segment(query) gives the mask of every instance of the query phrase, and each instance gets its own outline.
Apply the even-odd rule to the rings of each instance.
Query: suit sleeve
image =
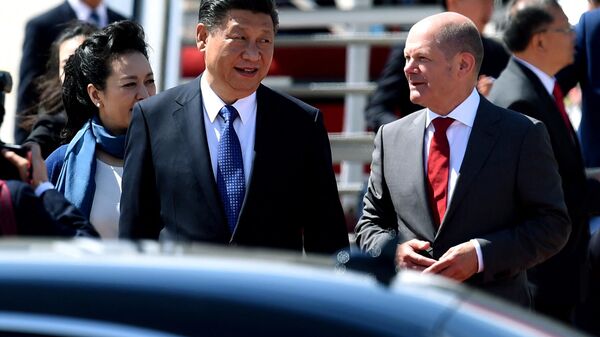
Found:
[[[382,126],[379,130],[375,138],[375,146],[372,157],[371,170],[367,191],[364,197],[364,206],[362,215],[355,229],[357,243],[360,249],[368,252],[374,255],[378,255],[378,253],[389,240],[395,237],[397,228],[396,216],[389,192],[387,188],[384,175],[383,164],[384,151],[383,146],[383,134],[386,126]]]
[[[122,184],[121,209],[119,224],[119,237],[129,239],[158,239],[160,231],[163,227],[161,220],[159,198],[157,191],[148,125],[146,118],[139,103],[134,106],[132,119],[127,133]]]
[[[44,208],[55,222],[56,233],[61,236],[90,237],[99,237],[99,235],[83,213],[68,201],[64,197],[61,193],[53,189],[50,189],[43,193],[40,198],[44,206]]]
[[[348,248],[349,244],[348,235],[343,210],[339,198],[335,176],[333,171],[331,153],[328,137],[322,118],[322,114],[318,110],[313,134],[310,138],[310,147],[309,152],[312,163],[307,163],[306,167],[310,173],[307,177],[306,184],[307,184],[305,200],[310,201],[309,209],[314,210],[304,229],[304,247],[307,252],[326,253],[333,253],[339,250]]]
[[[561,250],[566,243],[571,231],[570,222],[564,201],[560,178],[548,135],[544,126],[540,121],[532,124],[525,136],[519,152],[519,166],[516,179],[516,197],[520,205],[521,218],[525,218],[523,222],[503,230],[495,232],[477,239],[481,246],[485,269],[483,277],[487,281],[510,276],[544,261]]]
[[[33,190],[29,185],[16,181],[10,181],[9,186],[13,200],[13,205],[18,226],[18,231],[20,235],[31,236],[61,236],[70,237],[75,236],[98,237],[99,235],[83,214],[74,206],[67,201],[62,194],[55,190],[51,189],[46,191],[39,197],[36,196]]]

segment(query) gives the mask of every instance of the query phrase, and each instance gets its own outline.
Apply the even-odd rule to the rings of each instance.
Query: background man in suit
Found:
[[[20,127],[22,115],[38,102],[38,93],[36,88],[35,79],[44,73],[50,54],[50,46],[69,22],[75,20],[87,21],[104,28],[109,23],[126,19],[125,17],[115,12],[103,4],[102,0],[68,0],[60,5],[28,21],[25,34],[19,75],[15,132],[15,143],[22,143],[27,136],[27,132]]]
[[[600,167],[600,48],[598,42],[600,38],[600,10],[594,9],[583,14],[575,28],[576,32],[575,62],[560,72],[557,77],[562,89],[566,93],[578,83],[580,84],[582,93],[581,120],[578,131],[586,167]],[[590,9],[598,6],[597,1],[590,1]]]
[[[428,108],[381,127],[377,133],[363,215],[356,228],[358,245],[364,250],[376,254],[392,236],[398,236],[396,259],[398,266],[438,274],[479,287],[493,294],[526,306],[531,305],[525,270],[543,261],[560,250],[567,240],[570,228],[557,168],[544,124],[491,104],[475,90],[483,50],[478,32],[470,20],[457,13],[443,13],[423,19],[410,29],[404,53],[407,61],[405,72],[409,82],[411,100]]]
[[[400,44],[392,49],[391,53],[379,79],[377,88],[370,100],[365,112],[365,116],[369,128],[376,131],[381,125],[394,121],[400,117],[421,109],[422,107],[410,101],[408,83],[403,70],[405,65],[404,52],[404,44]],[[445,10],[461,14],[472,20],[481,34],[485,26],[491,18],[494,8],[494,0],[443,0],[442,4]],[[508,62],[509,54],[501,44],[493,39],[481,36],[484,50],[484,58],[480,71],[480,75],[484,76],[481,83],[487,94],[490,78],[497,78]]]
[[[573,62],[574,48],[574,35],[567,18],[560,6],[555,0],[544,0],[535,5],[530,5],[516,11],[509,20],[504,36],[505,43],[514,55],[507,67],[495,83],[490,95],[490,100],[499,106],[523,113],[543,122],[547,128],[555,157],[557,161],[566,203],[572,225],[572,232],[566,245],[559,253],[543,263],[528,271],[528,276],[534,287],[534,309],[570,324],[575,305],[580,302],[585,295],[585,266],[587,246],[589,239],[589,221],[590,207],[595,203],[595,212],[600,206],[600,181],[586,179],[583,161],[576,134],[570,122],[564,106],[562,93],[554,76],[559,70]]]
[[[328,139],[320,111],[296,99],[277,93],[259,83],[266,75],[272,60],[278,17],[272,0],[210,0],[201,2],[196,33],[198,49],[205,54],[206,71],[194,81],[164,92],[135,106],[127,137],[121,205],[120,237],[136,239],[140,238],[202,241],[236,245],[259,246],[310,252],[331,253],[348,246],[348,239],[332,165]]]

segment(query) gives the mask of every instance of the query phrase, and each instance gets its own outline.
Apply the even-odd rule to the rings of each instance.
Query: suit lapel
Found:
[[[441,225],[440,231],[444,230],[446,223],[450,221],[457,208],[461,202],[478,173],[482,168],[487,160],[500,134],[500,130],[495,124],[501,119],[501,115],[492,111],[493,105],[482,96],[476,115],[468,142],[464,158],[460,168],[458,179],[444,218]]]
[[[566,126],[560,112],[552,95],[550,95],[538,77],[528,68],[513,59],[509,65],[509,69],[527,83],[529,83],[537,96],[536,100],[539,104],[538,110],[540,115],[532,115],[532,117],[542,121],[545,125],[549,134],[551,135],[552,145],[558,161],[562,161],[557,157],[567,158],[570,163],[577,163],[583,167],[584,164],[580,155],[581,150],[576,132],[571,125]]]
[[[253,157],[252,170],[250,176],[248,187],[241,210],[239,224],[242,219],[248,215],[247,205],[249,205],[249,201],[259,198],[260,186],[265,186],[261,182],[264,170],[261,165],[262,158],[266,158],[264,153],[274,153],[268,150],[269,145],[271,142],[268,135],[273,133],[268,130],[275,130],[276,126],[272,123],[276,120],[270,117],[272,109],[271,104],[267,104],[268,100],[266,88],[260,85],[257,91],[257,103],[254,150]]]
[[[183,154],[190,160],[197,183],[210,209],[218,223],[226,223],[223,212],[212,168],[212,164],[207,142],[201,91],[200,90],[200,76],[193,81],[186,85],[181,95],[176,98],[176,103],[182,107],[173,112],[173,117],[177,124],[178,128],[175,132],[180,131],[183,139],[182,143],[187,145],[181,148],[189,149],[189,153]]]
[[[432,212],[430,208],[425,173],[425,167],[423,159],[424,141],[424,135],[426,124],[426,109],[418,112],[419,116],[415,118],[405,134],[406,139],[398,142],[393,142],[396,144],[407,144],[405,153],[399,155],[398,162],[400,168],[399,172],[407,172],[408,176],[414,177],[409,195],[413,195],[416,202],[413,206],[419,208],[412,213],[419,217],[415,220],[415,227],[410,224],[406,224],[413,232],[425,238],[429,241],[433,241],[436,231],[432,216]]]

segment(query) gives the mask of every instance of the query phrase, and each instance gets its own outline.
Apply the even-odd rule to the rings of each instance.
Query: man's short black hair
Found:
[[[268,15],[271,17],[275,31],[277,30],[279,22],[278,14],[276,8],[275,2],[272,0],[201,0],[198,19],[199,23],[203,23],[207,28],[209,32],[222,24],[228,12],[235,9],[244,10],[248,10],[257,13],[263,13]]]
[[[508,49],[512,52],[521,52],[525,50],[534,35],[542,31],[555,20],[546,8],[538,5],[526,7],[514,13],[514,15],[509,20],[503,35],[503,39]]]

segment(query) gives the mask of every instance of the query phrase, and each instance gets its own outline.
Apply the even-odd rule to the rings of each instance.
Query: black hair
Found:
[[[199,23],[203,23],[209,32],[222,24],[228,12],[235,9],[251,11],[255,13],[263,13],[268,15],[271,17],[275,32],[276,32],[279,24],[279,20],[275,2],[272,0],[201,0],[198,19]]]
[[[512,52],[521,52],[526,49],[533,36],[541,31],[554,21],[554,17],[548,11],[546,8],[539,5],[531,5],[517,11],[511,16],[508,22],[503,35],[503,39],[508,49]]]
[[[473,55],[475,59],[475,74],[478,74],[480,70],[484,54],[483,47],[480,34],[476,27],[470,22],[458,23],[451,23],[443,27],[436,35],[436,41],[448,60],[449,59],[458,53],[467,52]]]
[[[36,90],[40,94],[38,103],[24,112],[25,117],[21,125],[23,129],[30,130],[41,114],[57,114],[64,110],[62,99],[62,85],[60,81],[59,66],[59,55],[60,45],[66,41],[79,36],[87,38],[99,29],[95,25],[82,21],[75,20],[68,23],[66,27],[52,43],[45,73],[38,77],[35,81]]]
[[[140,25],[132,21],[126,20],[113,23],[92,35],[80,45],[66,63],[64,71],[65,75],[62,90],[63,101],[67,115],[67,124],[61,135],[63,139],[69,141],[83,125],[88,120],[98,113],[98,109],[91,100],[87,90],[88,84],[92,84],[99,90],[104,90],[106,86],[106,80],[112,73],[112,61],[122,55],[134,52],[142,53],[148,60],[147,46],[143,29]]]

